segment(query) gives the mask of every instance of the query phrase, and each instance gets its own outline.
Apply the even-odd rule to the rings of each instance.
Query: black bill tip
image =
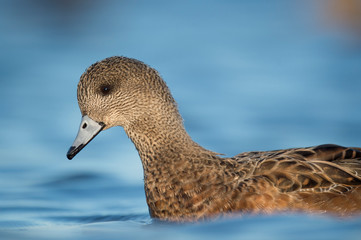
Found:
[[[80,144],[82,145],[77,146],[79,147],[71,146],[69,149],[67,153],[67,155],[66,155],[69,160],[73,160],[71,159],[84,148],[86,144]]]

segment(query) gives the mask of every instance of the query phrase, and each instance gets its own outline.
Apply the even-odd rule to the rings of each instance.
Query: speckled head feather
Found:
[[[110,57],[94,64],[89,67],[81,77],[78,86],[78,102],[82,114],[91,116],[94,120],[105,123],[107,128],[118,125],[124,126],[130,122],[141,114],[147,114],[152,107],[159,105],[160,100],[163,107],[176,108],[176,104],[166,84],[159,75],[157,71],[140,61],[134,59],[122,57]]]
[[[177,221],[187,221],[203,219],[219,215],[256,213],[264,214],[299,211],[320,214],[326,213],[341,216],[355,215],[361,212],[361,149],[344,147],[329,144],[312,147],[260,152],[246,152],[231,158],[222,158],[214,152],[205,149],[194,142],[185,130],[175,102],[166,84],[155,70],[137,60],[124,57],[112,57],[91,65],[81,77],[78,87],[78,100],[83,119],[75,144],[68,152],[69,160],[77,153],[101,130],[115,126],[122,126],[138,151],[143,167],[146,199],[151,216],[159,219]]]

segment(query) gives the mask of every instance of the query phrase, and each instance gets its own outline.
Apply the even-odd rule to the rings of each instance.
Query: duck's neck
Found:
[[[183,121],[177,111],[172,114],[158,116],[157,113],[152,114],[148,114],[124,128],[127,134],[134,144],[142,161],[145,177],[146,179],[149,172],[162,169],[165,171],[173,171],[175,174],[177,170],[175,166],[179,167],[191,164],[195,159],[200,160],[201,156],[205,156],[216,155],[216,154],[205,149],[193,141],[186,131],[183,125]]]

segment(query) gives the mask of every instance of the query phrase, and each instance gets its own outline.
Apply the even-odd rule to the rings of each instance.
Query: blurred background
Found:
[[[219,238],[226,231],[229,237],[248,239],[286,239],[309,236],[330,239],[340,237],[354,239],[361,234],[361,218],[343,222],[333,219],[299,216],[249,217],[232,220],[222,220],[197,225],[177,226],[155,224],[149,217],[144,195],[141,163],[133,145],[120,127],[104,131],[70,162],[65,155],[76,135],[81,116],[76,99],[76,87],[80,76],[88,66],[107,57],[118,55],[139,59],[158,70],[169,86],[178,104],[189,134],[204,147],[231,156],[244,151],[269,150],[332,143],[349,146],[361,146],[361,2],[357,0],[291,1],[187,1],[33,0],[0,0],[0,237],[7,239],[27,238],[42,239],[56,238],[95,239],[102,237],[111,238],[174,237],[175,232],[179,239]]]

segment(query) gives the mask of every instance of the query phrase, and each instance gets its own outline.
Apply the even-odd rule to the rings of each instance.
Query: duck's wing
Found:
[[[248,177],[252,178],[261,176],[267,179],[282,192],[293,192],[297,191],[318,192],[325,192],[341,194],[349,191],[356,187],[361,187],[361,148],[351,148],[328,144],[314,147],[289,149],[266,152],[250,152],[237,155],[235,158],[238,162],[243,163],[248,161],[252,163],[252,171],[249,172]]]

